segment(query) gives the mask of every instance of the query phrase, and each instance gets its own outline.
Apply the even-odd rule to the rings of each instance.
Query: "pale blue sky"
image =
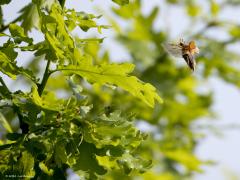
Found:
[[[205,159],[209,159],[217,161],[218,165],[210,167],[204,167],[205,173],[201,175],[197,174],[194,179],[199,180],[204,180],[215,179],[219,180],[228,179],[224,177],[225,170],[229,170],[240,176],[240,158],[239,154],[240,150],[240,133],[238,129],[233,130],[224,131],[224,138],[219,138],[209,132],[205,139],[201,142],[196,151],[197,155]],[[213,108],[218,113],[218,117],[216,121],[211,121],[211,123],[218,125],[231,124],[240,124],[239,116],[240,118],[240,93],[238,89],[219,80],[213,78],[205,84],[206,88],[214,89],[214,100],[215,102]],[[160,17],[157,22],[155,28],[164,28],[170,31],[172,39],[177,39],[183,36],[182,32],[188,25],[188,21],[182,17],[184,17],[184,12],[181,8],[167,6],[159,0],[144,0],[144,13],[148,13],[151,8],[156,5],[160,7]],[[101,0],[90,1],[86,0],[75,0],[76,1],[66,0],[66,7],[74,8],[78,11],[94,12],[93,7],[100,7],[110,13],[108,9],[110,5],[114,5],[111,1]],[[102,45],[111,50],[111,57],[116,61],[120,61],[128,59],[129,56],[122,46],[111,40],[112,34],[111,30],[105,30],[102,36],[107,38]],[[29,0],[14,0],[11,4],[3,7],[4,14],[8,21],[11,21],[16,16],[16,12],[29,2]],[[232,20],[240,23],[240,10],[232,11],[228,9],[220,16],[223,18]],[[42,38],[34,33],[32,35],[38,38]],[[100,22],[107,24],[107,22],[102,19]],[[20,56],[25,58],[27,58],[26,54]],[[205,122],[209,123],[210,121],[206,119]],[[218,36],[222,34],[212,34]]]

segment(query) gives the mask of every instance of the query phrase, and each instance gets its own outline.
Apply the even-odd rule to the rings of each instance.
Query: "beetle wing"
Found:
[[[167,44],[163,44],[163,47],[166,51],[167,52],[171,55],[175,57],[182,57],[182,48],[180,47],[176,44],[175,44],[165,43]]]

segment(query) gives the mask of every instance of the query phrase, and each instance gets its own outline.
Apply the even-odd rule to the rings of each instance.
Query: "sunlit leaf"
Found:
[[[165,155],[169,158],[179,162],[185,166],[186,167],[192,170],[199,171],[201,171],[200,166],[203,162],[198,159],[193,155],[185,151],[181,150],[177,150],[173,151],[168,151],[164,152],[164,156]]]
[[[240,27],[238,26],[234,26],[230,29],[229,33],[231,33],[229,34],[236,38],[240,38]]]
[[[19,161],[21,162],[19,162],[20,164],[21,172],[26,176],[33,177],[35,175],[34,166],[34,159],[32,155],[26,151],[25,150],[22,154],[22,156]]]
[[[212,0],[211,3],[211,12],[213,15],[214,16],[215,16],[219,13],[220,9],[220,7],[218,3],[216,2],[214,1],[216,0]]]
[[[129,118],[122,116],[121,116],[120,112],[115,111],[117,112],[110,113],[110,115],[109,116],[103,115],[97,120],[99,121],[86,122],[86,126],[85,135],[86,141],[96,144],[96,147],[101,148],[107,145],[120,146],[135,148],[140,145],[141,140],[145,139],[146,138],[144,134],[143,134],[134,127],[133,124]]]
[[[12,133],[13,132],[11,127],[7,120],[5,118],[1,112],[0,114],[0,123],[7,131],[8,132]]]
[[[198,5],[193,3],[190,3],[187,7],[187,12],[189,15],[194,17],[199,15],[201,11],[201,6]]]
[[[21,14],[19,18],[19,19],[23,21],[22,22],[21,27],[23,27],[25,33],[28,33],[26,32],[31,31],[32,28],[38,28],[39,30],[40,26],[39,16],[38,14],[37,5],[33,3],[31,3],[29,4],[20,10],[20,14]]]
[[[0,67],[1,72],[2,72],[10,77],[14,79],[16,79],[17,74],[18,74],[16,70],[16,63],[13,63],[5,54],[0,51],[0,61],[1,69]]]
[[[33,39],[28,37],[24,34],[24,29],[16,24],[10,24],[9,27],[10,32],[13,37],[14,37],[14,41],[17,43],[21,43],[23,41],[28,43],[32,43]]]
[[[120,5],[125,5],[129,3],[129,0],[111,0],[114,2]]]
[[[126,63],[122,64],[102,64],[98,66],[93,66],[91,60],[87,59],[83,61],[77,66],[59,66],[59,70],[64,72],[65,73],[70,74],[72,73],[77,74],[85,78],[91,83],[97,83],[102,85],[107,84],[115,85],[118,86],[144,101],[147,104],[152,107],[154,106],[155,100],[156,100],[161,103],[162,101],[158,94],[157,95],[156,90],[151,84],[145,83],[144,83],[135,77],[133,76],[129,76],[128,74],[132,72],[134,68],[133,64]]]
[[[54,94],[47,94],[42,97],[40,97],[38,93],[37,88],[38,87],[34,86],[32,88],[32,92],[31,97],[34,104],[38,105],[38,106],[43,108],[46,109],[54,111],[57,111],[61,109],[61,100],[57,100],[55,96],[54,98]]]
[[[50,176],[52,176],[54,172],[53,169],[48,169],[48,167],[43,163],[45,162],[40,162],[39,165],[39,167],[42,171]]]
[[[106,25],[98,25],[96,21],[96,19],[98,19],[102,16],[96,16],[92,14],[88,14],[83,12],[76,12],[73,10],[69,10],[66,12],[66,16],[67,18],[66,23],[69,29],[71,30],[75,29],[76,26],[80,27],[82,30],[86,32],[87,31],[91,28],[97,28],[100,34],[102,29],[107,29],[110,27]]]

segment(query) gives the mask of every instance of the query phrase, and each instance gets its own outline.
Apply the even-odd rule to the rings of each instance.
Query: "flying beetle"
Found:
[[[195,70],[196,62],[194,56],[194,55],[199,53],[199,49],[196,45],[195,41],[191,41],[188,43],[184,42],[184,40],[182,39],[180,39],[179,43],[175,44],[176,43],[171,43],[163,44],[164,49],[171,55],[175,57],[179,57],[183,58],[191,70],[193,71]]]

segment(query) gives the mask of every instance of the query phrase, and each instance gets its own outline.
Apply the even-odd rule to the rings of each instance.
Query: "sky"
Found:
[[[213,179],[224,180],[229,178],[228,174],[236,174],[240,179],[240,158],[239,154],[240,150],[240,134],[239,129],[229,129],[222,132],[223,136],[219,137],[214,133],[207,131],[207,137],[201,141],[196,151],[197,156],[206,160],[212,160],[218,163],[214,166],[204,166],[203,168],[205,172],[202,174],[196,174],[194,180],[206,180]],[[203,120],[206,124],[210,123],[219,127],[229,124],[240,124],[239,116],[240,118],[240,113],[239,109],[240,105],[240,91],[233,86],[227,84],[216,78],[211,78],[206,84],[207,88],[213,89],[214,95],[214,103],[213,110],[218,113],[218,117],[214,121],[207,119]],[[170,33],[172,39],[177,39],[182,36],[181,32],[188,26],[188,21],[183,19],[184,15],[184,11],[180,8],[167,6],[163,1],[155,0],[147,1],[149,0],[144,0],[143,12],[147,14],[155,5],[160,7],[160,17],[155,24],[156,28],[166,28]],[[109,6],[117,6],[110,1],[100,0],[90,1],[86,0],[82,3],[76,0],[74,1],[66,0],[66,7],[70,8],[74,8],[78,11],[85,11],[89,13],[94,13],[97,7],[103,9],[108,13]],[[115,61],[121,61],[128,58],[129,56],[124,48],[119,44],[110,40],[113,35],[110,29],[103,32],[103,36],[108,37],[103,43],[104,46],[111,51],[111,58]],[[7,21],[10,22],[17,14],[15,13],[30,1],[28,0],[20,0],[22,1],[13,0],[13,2],[7,6],[3,6],[3,11]],[[221,16],[224,18],[240,22],[240,11],[232,11],[228,8]],[[31,35],[39,39],[43,38],[41,37],[33,32]],[[100,23],[107,24],[106,20],[102,19]],[[27,58],[26,54],[22,54],[20,58],[23,57]],[[213,34],[218,37],[222,37],[221,34]],[[120,22],[120,23],[124,26],[124,22]],[[72,179],[77,179],[76,177],[72,177]],[[118,53],[118,57],[114,55]],[[12,85],[12,88],[17,87]]]

